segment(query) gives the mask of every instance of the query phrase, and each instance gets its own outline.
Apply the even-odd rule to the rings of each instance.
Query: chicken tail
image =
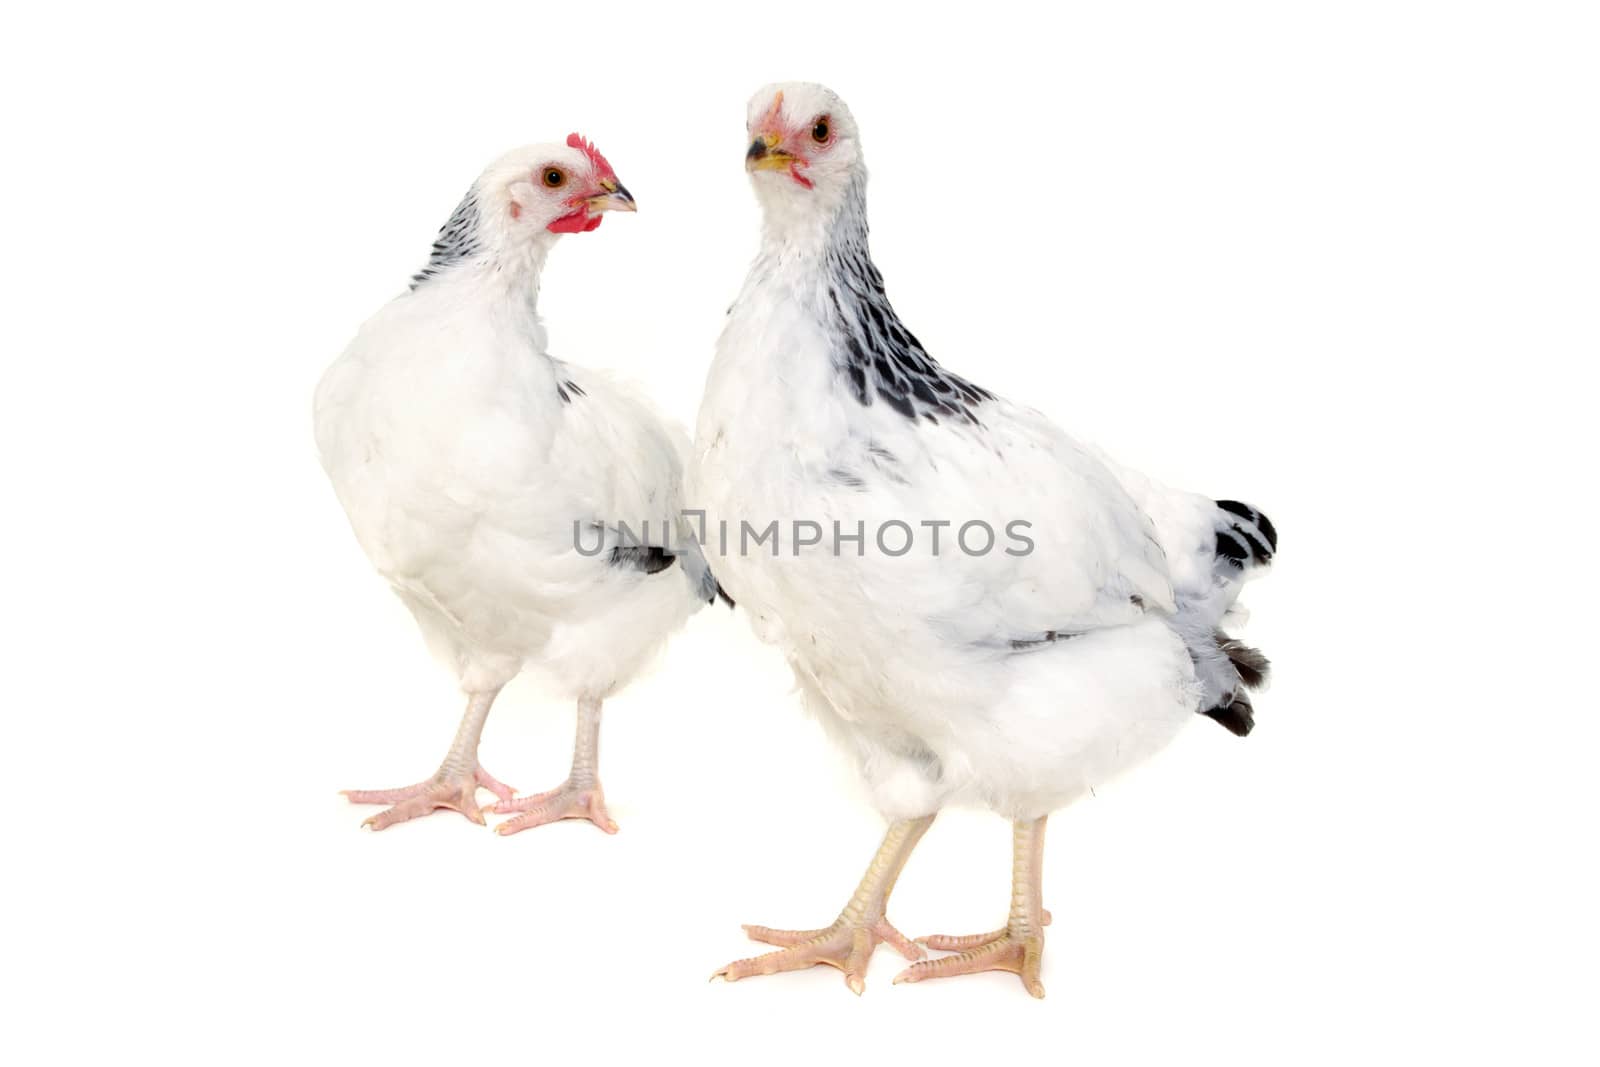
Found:
[[[1238,736],[1247,736],[1254,727],[1254,712],[1249,692],[1265,686],[1270,672],[1270,661],[1261,651],[1231,637],[1219,627],[1231,613],[1240,611],[1232,604],[1242,582],[1265,573],[1273,561],[1278,545],[1276,528],[1263,512],[1233,499],[1215,501],[1215,555],[1213,567],[1218,582],[1210,595],[1182,604],[1174,622],[1189,649],[1201,687],[1201,712]]]
[[[1228,577],[1253,577],[1252,571],[1263,570],[1270,566],[1277,549],[1277,534],[1274,526],[1264,513],[1246,504],[1232,500],[1217,500],[1215,525],[1216,543],[1216,567]]]
[[[1209,690],[1214,685],[1222,694],[1200,713],[1216,721],[1238,737],[1248,736],[1254,726],[1253,706],[1247,691],[1260,688],[1268,678],[1270,666],[1268,659],[1259,650],[1243,644],[1219,630],[1214,632],[1214,641],[1222,663],[1212,663],[1212,677],[1203,680]]]

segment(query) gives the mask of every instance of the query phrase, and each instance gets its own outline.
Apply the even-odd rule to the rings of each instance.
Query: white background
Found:
[[[33,7],[8,15],[3,54],[5,590],[2,1056],[9,1062],[636,1062],[676,1054],[696,1062],[1046,1063],[1595,1062],[1596,977],[1593,415],[1600,235],[1599,38],[1585,5],[1463,3],[979,5],[952,14],[778,0],[718,6],[546,3],[344,8]],[[1006,974],[893,987],[901,960],[881,948],[859,1001],[832,970],[708,985],[714,968],[753,951],[738,923],[813,927],[831,921],[870,855],[881,826],[794,700],[781,661],[726,610],[697,615],[657,669],[608,705],[602,766],[618,837],[572,822],[503,840],[449,813],[371,835],[336,790],[406,784],[432,771],[461,712],[454,688],[360,554],[313,457],[311,387],[360,322],[400,289],[480,166],[510,145],[586,132],[606,151],[641,208],[557,249],[540,300],[559,356],[628,372],[689,423],[719,326],[756,244],[757,212],[741,166],[745,98],[765,81],[822,79],[847,98],[864,131],[875,254],[899,311],[939,359],[1172,483],[1262,504],[1282,531],[1281,565],[1246,597],[1278,677],[1246,742],[1200,720],[1163,757],[1051,821],[1045,888],[1053,914],[1040,1004]],[[911,934],[998,926],[1006,907],[1009,833],[994,815],[944,815],[904,872],[891,916]],[[524,790],[554,786],[567,766],[572,712],[519,682],[488,721],[484,764]]]

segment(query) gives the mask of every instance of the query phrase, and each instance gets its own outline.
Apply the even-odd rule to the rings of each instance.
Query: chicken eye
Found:
[[[566,176],[564,172],[558,168],[552,167],[546,169],[543,174],[543,180],[545,185],[550,188],[558,188],[565,184]]]
[[[831,133],[829,121],[827,116],[823,116],[817,120],[811,132],[814,141],[820,144],[826,143]]]

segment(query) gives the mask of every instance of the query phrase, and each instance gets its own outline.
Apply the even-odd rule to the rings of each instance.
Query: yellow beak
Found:
[[[772,170],[783,171],[789,168],[795,157],[777,146],[782,139],[775,133],[765,132],[755,138],[747,151],[746,160],[747,171]]]
[[[600,186],[605,192],[601,195],[589,198],[585,201],[591,211],[596,213],[610,210],[632,212],[636,211],[636,202],[627,189],[618,182],[610,178],[601,180]]]

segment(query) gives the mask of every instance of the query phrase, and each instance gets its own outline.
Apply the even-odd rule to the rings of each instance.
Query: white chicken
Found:
[[[688,478],[688,497],[705,515],[704,541],[719,579],[750,616],[758,635],[784,651],[809,708],[855,760],[890,829],[859,888],[830,927],[791,931],[746,926],[751,937],[781,949],[717,971],[729,981],[827,963],[859,994],[871,951],[884,940],[915,961],[926,953],[887,922],[886,901],[904,862],[939,810],[950,803],[980,804],[1014,820],[1013,892],[1007,925],[982,935],[923,937],[921,944],[958,954],[911,965],[895,981],[914,981],[991,969],[1014,971],[1037,997],[1046,913],[1040,904],[1045,816],[1158,750],[1200,711],[1243,735],[1254,721],[1245,688],[1262,682],[1267,661],[1219,630],[1243,579],[1270,563],[1277,535],[1264,515],[1245,505],[1167,490],[1077,443],[1036,411],[1013,404],[941,368],[895,315],[868,252],[864,167],[858,128],[841,99],[822,86],[798,83],[766,86],[749,103],[747,164],[764,217],[760,251],[725,325],[707,381]]]
[[[535,303],[546,256],[563,234],[593,231],[607,210],[634,211],[634,200],[597,149],[574,133],[565,144],[532,145],[509,152],[482,173],[443,228],[412,287],[371,318],[317,386],[314,421],[320,457],[364,551],[413,614],[429,645],[456,671],[468,705],[453,743],[434,777],[404,789],[347,792],[352,802],[392,805],[365,823],[376,830],[444,808],[485,823],[475,792],[480,786],[496,794],[495,812],[518,816],[496,827],[505,834],[563,818],[586,818],[610,833],[617,829],[606,808],[597,765],[601,706],[716,589],[697,546],[680,534],[682,455],[688,439],[627,389],[599,374],[551,358]],[[553,791],[520,799],[478,765],[477,748],[486,717],[500,689],[528,666],[577,700],[577,736],[570,776]]]

